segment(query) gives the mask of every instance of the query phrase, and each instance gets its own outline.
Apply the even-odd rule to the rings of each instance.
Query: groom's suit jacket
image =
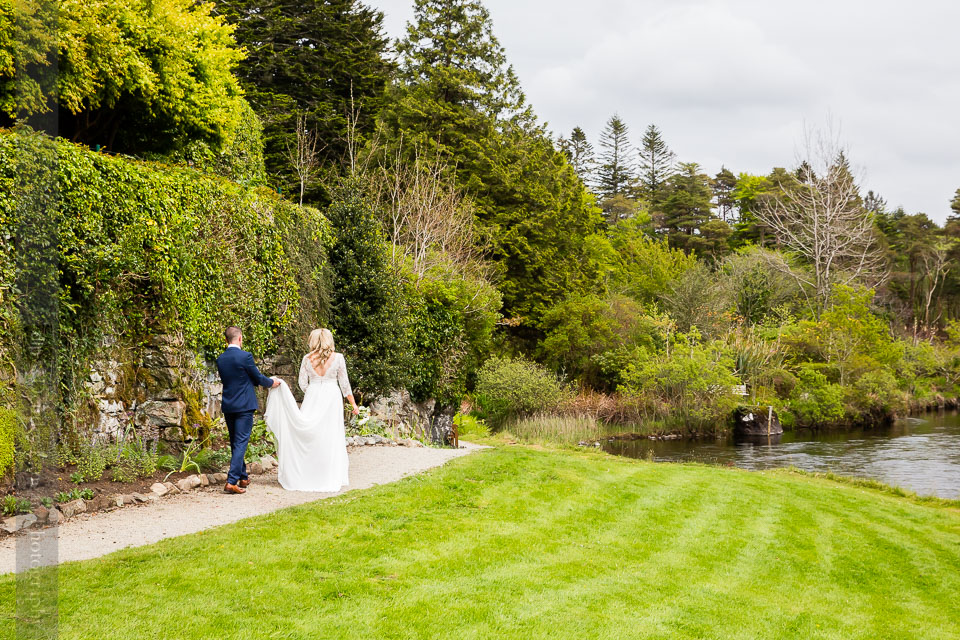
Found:
[[[256,384],[269,388],[275,384],[273,380],[261,374],[254,362],[252,354],[235,347],[228,347],[224,353],[217,359],[217,366],[223,386],[222,399],[222,412],[227,413],[238,413],[250,411],[255,411],[258,407],[258,402],[255,391]]]

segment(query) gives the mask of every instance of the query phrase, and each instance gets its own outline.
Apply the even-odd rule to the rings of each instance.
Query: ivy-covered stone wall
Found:
[[[49,429],[87,439],[111,439],[131,425],[149,431],[181,424],[188,431],[204,427],[200,415],[216,414],[217,383],[209,364],[223,347],[222,329],[233,323],[244,328],[245,346],[261,360],[288,362],[303,349],[303,337],[328,318],[327,252],[331,235],[327,220],[316,210],[292,204],[268,189],[247,187],[194,169],[115,157],[25,131],[0,131],[0,393],[5,407],[18,413],[21,433]]]

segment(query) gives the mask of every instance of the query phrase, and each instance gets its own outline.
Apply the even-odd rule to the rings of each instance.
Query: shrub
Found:
[[[462,438],[479,437],[485,437],[490,435],[490,430],[488,425],[480,418],[472,414],[457,413],[454,417],[454,423],[457,429],[458,437]]]
[[[877,369],[863,374],[853,385],[848,392],[849,403],[860,417],[864,418],[869,417],[890,418],[903,411],[907,405],[905,394],[899,389],[897,380],[888,369]]]
[[[695,327],[704,335],[710,337],[720,336],[730,327],[734,303],[728,282],[718,277],[704,263],[699,263],[687,270],[671,285],[670,290],[662,296],[665,308],[676,322],[679,330],[686,332]]]
[[[789,409],[796,419],[795,426],[808,427],[828,425],[841,419],[844,415],[843,396],[843,387],[837,384],[829,383],[826,376],[812,367],[805,366],[800,369],[798,377],[798,382],[792,393],[788,403]]]
[[[516,359],[493,357],[486,362],[479,371],[475,393],[476,404],[483,417],[488,419],[495,425],[499,426],[507,419],[553,410],[558,406],[565,396],[565,391],[561,383],[554,374],[542,366],[521,358]]]
[[[408,387],[412,397],[417,402],[434,397],[441,406],[458,406],[473,379],[485,354],[489,352],[492,332],[499,315],[500,295],[492,285],[480,278],[467,277],[448,268],[433,270],[417,282],[409,282],[406,288],[406,295],[410,305],[410,379]]]
[[[648,233],[648,226],[643,216],[637,216],[621,221],[610,229],[610,237],[611,245],[616,251],[612,277],[614,287],[628,295],[644,302],[654,302],[670,291],[672,285],[688,270],[695,267],[697,263],[696,257],[681,250],[670,247],[666,239],[653,239]]]
[[[276,456],[276,446],[272,434],[264,421],[260,419],[254,422],[245,457],[245,462],[251,462],[258,461],[262,456],[269,455]],[[204,455],[200,451],[197,455]]]
[[[726,258],[720,271],[728,281],[731,288],[736,313],[748,325],[758,324],[768,316],[773,315],[776,309],[794,301],[801,294],[795,281],[776,266],[779,256],[773,251],[755,246],[749,246]]]
[[[730,388],[741,381],[733,374],[733,361],[723,353],[722,345],[715,343],[700,344],[698,334],[675,335],[671,351],[658,354],[650,359],[630,364],[623,374],[624,383],[620,391],[640,397],[648,404],[648,418],[675,420],[690,428],[716,428],[725,421],[737,403]]]
[[[138,479],[152,475],[158,468],[158,456],[141,445],[139,441],[131,443],[123,443],[115,447],[116,454],[111,456],[112,460],[111,467],[111,477],[114,482],[132,482]]]
[[[82,481],[91,482],[99,480],[102,476],[108,465],[107,449],[94,445],[88,445],[83,447],[77,465],[77,474]]]
[[[615,364],[618,355],[634,352],[638,349],[652,349],[658,338],[658,319],[645,315],[639,303],[625,296],[615,295],[604,298],[592,294],[571,296],[545,313],[540,325],[546,334],[540,345],[540,357],[557,371],[562,371],[595,388],[616,389],[620,371]]]

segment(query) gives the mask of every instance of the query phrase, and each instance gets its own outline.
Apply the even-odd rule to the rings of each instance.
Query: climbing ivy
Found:
[[[330,236],[326,220],[318,211],[291,204],[269,189],[246,187],[203,171],[111,156],[30,132],[0,131],[0,355],[0,385],[31,406],[43,394],[51,429],[66,422],[88,423],[89,395],[82,384],[92,359],[102,355],[106,344],[137,346],[158,333],[180,334],[186,346],[210,358],[222,349],[222,328],[233,323],[244,328],[246,346],[259,356],[299,351],[304,334],[327,316],[326,253]],[[32,372],[34,384],[15,384],[12,372]],[[23,443],[43,440],[48,436],[36,434]]]

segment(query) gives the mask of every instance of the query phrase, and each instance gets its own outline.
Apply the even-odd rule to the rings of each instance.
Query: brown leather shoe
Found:
[[[247,479],[243,479],[238,482],[238,486],[242,488],[245,488],[251,484],[251,482],[248,477]]]
[[[224,487],[224,492],[234,494],[241,494],[245,493],[245,489],[233,484],[226,483]]]

